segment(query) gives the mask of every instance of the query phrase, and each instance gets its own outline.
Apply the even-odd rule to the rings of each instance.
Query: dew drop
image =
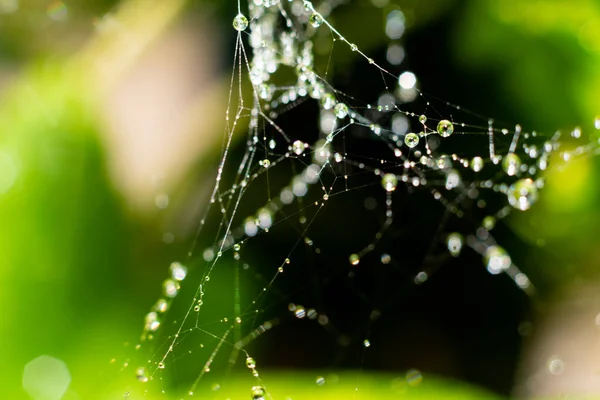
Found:
[[[452,256],[457,257],[460,255],[463,245],[463,238],[461,234],[457,233],[452,233],[448,235],[447,242],[447,246],[449,251]]]
[[[334,108],[334,112],[337,117],[337,118],[341,119],[345,118],[348,114],[348,107],[346,104],[342,103],[338,103]]]
[[[381,255],[381,263],[384,264],[389,264],[391,261],[391,256],[389,254],[385,253]]]
[[[509,153],[503,158],[502,162],[502,166],[507,175],[512,176],[517,174],[521,165],[521,161],[518,155],[513,153]]]
[[[531,179],[527,178],[528,179],[522,179],[512,184],[509,188],[507,193],[509,204],[515,208],[523,211],[527,210],[537,201],[538,195],[538,190],[536,185]]]
[[[271,163],[269,159],[265,159],[261,161],[260,164],[266,169],[270,167]]]
[[[359,264],[360,263],[360,259],[358,255],[356,254],[351,254],[349,257],[350,264],[355,266]]]
[[[253,400],[263,400],[266,393],[265,389],[261,386],[253,386],[251,389],[251,396]]]
[[[498,274],[505,270],[509,268],[511,264],[511,259],[507,252],[501,247],[496,245],[492,245],[486,250],[484,259],[488,271],[492,274]]]
[[[413,148],[417,146],[419,142],[419,137],[417,134],[413,133],[409,133],[405,136],[404,140],[405,144],[410,148]]]
[[[234,18],[233,23],[233,25],[234,29],[240,32],[245,30],[248,26],[248,20],[244,14],[240,13]]]
[[[149,379],[147,375],[146,376],[146,371],[144,367],[138,367],[136,370],[136,378],[141,382],[148,382]]]
[[[315,12],[309,17],[309,21],[311,25],[315,28],[318,28],[323,22],[323,18],[319,13]]]
[[[391,192],[395,190],[397,186],[398,180],[395,174],[390,173],[383,175],[382,181],[382,185],[384,189],[388,192]]]
[[[304,151],[305,150],[305,146],[304,142],[300,141],[301,140],[297,140],[293,142],[292,147],[292,151],[297,155],[301,155]]]
[[[421,383],[423,378],[422,374],[419,370],[415,369],[410,369],[406,374],[406,381],[409,386],[413,387],[417,386]]]
[[[476,156],[471,160],[470,165],[471,169],[475,172],[477,172],[481,171],[484,165],[484,162],[482,158],[478,156]]]
[[[438,123],[437,128],[437,133],[443,137],[449,137],[454,131],[454,127],[452,123],[450,121],[446,120],[442,120]]]
[[[256,367],[256,363],[254,359],[251,357],[247,357],[246,360],[246,367],[250,369],[254,369]]]
[[[321,98],[321,104],[323,108],[323,109],[328,110],[333,109],[336,104],[336,99],[334,95],[330,93],[325,93]]]
[[[366,338],[363,342],[363,346],[366,348],[370,347],[371,344],[369,340],[367,339]]]
[[[420,115],[419,117],[419,121],[421,124],[425,124],[427,120],[427,117],[424,115]]]
[[[187,268],[180,263],[178,262],[172,262],[170,266],[170,271],[172,276],[174,280],[179,281],[180,281],[184,280],[187,274]]]
[[[326,382],[325,378],[321,376],[318,376],[316,379],[316,384],[320,386],[324,385]]]

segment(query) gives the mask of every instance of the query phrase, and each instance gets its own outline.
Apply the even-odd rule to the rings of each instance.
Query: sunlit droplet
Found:
[[[170,271],[172,276],[176,281],[180,281],[184,280],[187,274],[187,268],[180,263],[178,262],[172,262],[170,266]]]
[[[360,259],[358,255],[356,254],[351,254],[349,257],[350,264],[355,266],[359,264],[360,263]]]
[[[240,13],[238,14],[237,14],[233,21],[233,25],[234,29],[240,32],[245,30],[248,26],[248,20],[244,14]]]
[[[315,28],[320,27],[323,22],[323,18],[319,13],[315,12],[309,17],[309,21],[311,25]]]
[[[447,246],[449,251],[452,256],[456,257],[460,255],[463,245],[463,238],[461,234],[457,233],[452,233],[448,235],[447,242]]]
[[[522,179],[514,183],[509,187],[507,195],[509,204],[515,208],[523,211],[527,210],[537,201],[538,195],[538,189],[535,183],[531,179],[527,178],[528,179]]]
[[[395,174],[388,173],[383,176],[382,181],[382,185],[384,189],[388,192],[391,192],[395,190],[397,186],[398,180]]]
[[[476,156],[471,160],[470,165],[471,169],[475,172],[477,172],[481,171],[484,165],[484,162],[482,158],[478,156]]]
[[[404,141],[407,147],[412,148],[416,147],[418,145],[419,141],[419,137],[417,134],[413,133],[409,133],[405,136]]]
[[[337,118],[341,119],[345,118],[348,114],[348,107],[346,104],[342,103],[338,103],[334,108],[334,112]]]
[[[498,274],[505,270],[509,268],[512,262],[510,257],[506,251],[502,247],[495,245],[488,247],[485,253],[484,261],[487,267],[487,270],[492,274]]]
[[[437,131],[440,136],[445,137],[449,137],[454,132],[454,128],[453,123],[447,120],[440,120],[437,126]]]
[[[521,161],[518,155],[513,153],[509,153],[503,158],[502,162],[502,166],[507,175],[512,176],[517,174],[521,165]]]
[[[247,357],[246,360],[246,367],[250,369],[254,369],[256,367],[256,363],[253,357]]]
[[[251,389],[251,398],[254,400],[263,400],[266,393],[265,389],[261,386],[253,386]]]

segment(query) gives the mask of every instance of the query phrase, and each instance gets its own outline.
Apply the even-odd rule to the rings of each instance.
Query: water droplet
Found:
[[[265,389],[261,386],[253,386],[251,389],[251,396],[253,400],[263,400],[266,393]]]
[[[144,367],[138,367],[136,370],[136,378],[141,382],[148,382],[149,378],[147,377],[146,372]]]
[[[381,263],[384,264],[389,264],[391,260],[391,256],[389,254],[385,253],[381,255]]]
[[[417,386],[421,383],[423,378],[422,374],[419,370],[415,369],[410,369],[406,374],[406,381],[409,386],[413,387]]]
[[[177,296],[180,287],[179,283],[175,281],[172,279],[168,279],[163,282],[163,288],[165,296],[169,298],[173,298]]]
[[[417,134],[413,133],[409,133],[405,136],[404,140],[405,144],[410,148],[413,148],[417,146],[419,142],[419,137]]]
[[[160,369],[164,369],[165,367],[165,366],[164,362],[159,362],[158,364],[158,368]]]
[[[563,360],[562,360],[556,356],[552,356],[548,361],[548,368],[550,373],[554,375],[559,375],[563,373],[565,368],[565,364]]]
[[[233,23],[233,25],[234,29],[240,32],[245,30],[248,26],[248,20],[244,14],[240,13],[234,18]]]
[[[297,155],[301,155],[304,151],[305,150],[305,146],[304,142],[300,141],[301,140],[297,140],[293,142],[292,147],[292,151]]]
[[[367,339],[366,338],[363,342],[363,346],[366,348],[370,347],[370,345],[371,345],[369,340]]]
[[[509,153],[503,158],[502,163],[503,170],[510,176],[513,176],[517,174],[521,165],[521,161],[518,155],[513,153]]]
[[[600,116],[598,116],[595,118],[594,125],[595,129],[600,130]]]
[[[391,192],[395,190],[397,186],[398,180],[395,174],[390,173],[383,175],[382,181],[382,185],[384,189],[388,192]]]
[[[473,171],[477,172],[481,171],[484,165],[484,162],[482,158],[478,156],[475,156],[471,161],[470,166]]]
[[[326,382],[325,378],[321,376],[317,376],[316,380],[316,384],[320,386],[324,385]]]
[[[538,190],[536,185],[531,179],[527,178],[528,179],[522,179],[512,184],[509,188],[507,193],[509,204],[518,209],[523,211],[527,210],[537,201],[538,195]]]
[[[487,216],[483,219],[482,223],[483,227],[487,230],[489,231],[493,229],[495,226],[496,221],[495,217],[491,216]]]
[[[358,49],[358,47],[354,44],[350,44],[350,47],[352,51],[357,51]]]
[[[443,137],[449,137],[454,131],[454,127],[452,123],[450,121],[446,120],[442,120],[438,123],[437,128],[437,133]]]
[[[254,369],[256,367],[256,363],[254,359],[251,357],[247,357],[246,360],[246,367],[250,369]]]
[[[360,259],[358,255],[356,254],[352,254],[349,256],[349,260],[351,264],[352,265],[356,266],[357,265],[360,263]]]
[[[334,108],[334,112],[337,117],[337,118],[341,119],[345,118],[348,114],[348,107],[346,104],[342,103],[338,103]]]
[[[461,234],[457,233],[452,233],[448,235],[447,242],[447,246],[449,251],[452,256],[456,257],[460,255],[463,245],[463,237]]]
[[[319,13],[315,12],[309,17],[309,21],[314,28],[318,28],[323,22],[323,18]]]
[[[505,270],[509,268],[511,264],[511,259],[507,252],[502,247],[495,245],[488,247],[485,253],[484,261],[487,267],[487,270],[492,274],[498,274]]]
[[[419,117],[419,121],[421,124],[425,124],[427,120],[427,117],[424,115],[420,115]]]
[[[180,263],[178,262],[172,262],[170,266],[170,271],[172,276],[176,281],[180,281],[184,280],[187,274],[187,268]]]
[[[270,160],[269,159],[265,159],[260,162],[260,164],[265,168],[269,168],[271,164]]]

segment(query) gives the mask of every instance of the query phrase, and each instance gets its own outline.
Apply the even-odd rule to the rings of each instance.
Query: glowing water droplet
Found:
[[[315,12],[309,17],[309,21],[313,27],[318,28],[323,22],[323,18],[319,13]]]
[[[334,95],[330,93],[325,93],[321,98],[321,104],[323,108],[323,109],[328,110],[332,109],[336,104],[336,99]]]
[[[522,179],[512,184],[509,188],[507,193],[509,204],[518,209],[523,211],[527,210],[537,201],[538,195],[538,189],[535,183],[531,179],[527,178],[528,179]]]
[[[248,20],[244,14],[240,13],[234,18],[233,23],[233,25],[234,29],[240,32],[245,30],[248,26]]]
[[[148,382],[149,378],[147,377],[146,372],[144,367],[138,367],[136,370],[136,378],[141,382]]]
[[[337,117],[337,118],[341,119],[345,118],[348,114],[348,107],[346,104],[342,103],[338,103],[334,108],[334,112]]]
[[[260,162],[260,163],[265,169],[270,167],[271,163],[269,159],[265,159]]]
[[[251,357],[247,357],[246,360],[246,367],[250,369],[254,369],[256,367],[256,363],[254,359]]]
[[[495,217],[491,216],[487,216],[483,219],[482,223],[483,227],[487,230],[489,231],[493,229],[495,226],[496,221]]]
[[[521,161],[518,155],[513,153],[509,153],[503,158],[502,162],[502,166],[507,175],[512,176],[517,174],[521,165]]]
[[[420,115],[419,117],[419,121],[421,124],[425,124],[427,120],[427,117],[424,115]]]
[[[382,181],[382,185],[384,189],[388,192],[391,192],[395,190],[397,186],[398,180],[395,174],[388,173],[383,176]]]
[[[360,259],[358,255],[356,254],[352,254],[349,256],[349,260],[351,264],[352,265],[356,266],[357,265],[360,263]]]
[[[180,281],[184,280],[187,274],[187,268],[180,263],[178,262],[172,262],[170,266],[170,271],[172,276],[176,281]]]
[[[463,245],[463,238],[461,234],[457,233],[452,233],[448,235],[447,242],[447,246],[449,251],[452,256],[457,257],[460,255]]]
[[[358,47],[354,44],[350,44],[350,47],[352,51],[357,51],[358,49]]]
[[[410,369],[406,374],[406,381],[408,385],[413,387],[417,386],[421,383],[423,378],[422,374],[419,370],[415,369]]]
[[[253,386],[251,389],[251,398],[254,400],[263,400],[266,393],[265,389],[261,386]]]
[[[300,155],[304,152],[305,148],[305,143],[299,140],[295,140],[297,141],[293,142],[292,147],[293,152],[297,155]]]
[[[452,123],[450,121],[446,120],[442,120],[438,123],[437,128],[437,133],[443,137],[449,137],[454,131],[454,127]]]
[[[478,156],[475,156],[471,161],[470,166],[473,171],[477,172],[481,171],[484,165],[484,162],[482,158]]]
[[[599,130],[600,130],[600,116],[598,116],[597,118],[596,116],[594,123],[594,127]]]
[[[417,134],[413,133],[409,133],[405,136],[404,140],[405,144],[410,148],[413,148],[417,146],[419,142],[419,137]]]
[[[391,260],[391,256],[389,254],[385,253],[381,255],[381,263],[384,264],[389,264]]]
[[[172,279],[168,279],[163,282],[163,289],[165,296],[169,298],[173,298],[177,296],[180,287],[179,283],[178,283]]]
[[[165,366],[164,362],[159,362],[158,364],[158,368],[160,369],[164,369],[165,367]]]
[[[487,270],[492,274],[498,274],[509,268],[511,264],[511,259],[507,252],[502,247],[495,245],[488,247],[485,253],[484,261],[487,267]]]
[[[363,342],[363,346],[367,348],[371,346],[369,345],[371,345],[369,340],[365,339]]]

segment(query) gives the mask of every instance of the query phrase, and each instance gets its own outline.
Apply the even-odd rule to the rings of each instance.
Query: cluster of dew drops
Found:
[[[544,185],[543,178],[536,177],[537,173],[548,168],[551,153],[561,150],[560,133],[556,134],[539,147],[523,143],[518,147],[519,138],[536,137],[536,133],[522,133],[520,125],[515,127],[510,148],[506,154],[496,154],[493,144],[494,135],[498,133],[490,119],[488,133],[490,137],[489,156],[464,159],[454,154],[434,158],[426,140],[428,135],[435,135],[441,140],[463,133],[457,131],[464,125],[445,119],[437,120],[429,128],[427,115],[404,114],[416,117],[423,128],[422,132],[405,132],[386,137],[393,145],[394,156],[402,160],[406,171],[420,167],[442,172],[445,176],[445,190],[459,189],[462,183],[460,168],[470,169],[477,174],[489,165],[500,165],[502,172],[512,180],[512,184],[496,183],[488,179],[476,183],[479,190],[490,190],[505,195],[508,205],[493,215],[486,216],[477,232],[479,239],[486,239],[498,220],[507,216],[512,209],[527,211],[538,199],[539,191]],[[303,42],[292,32],[283,32],[278,38],[281,43],[277,45],[274,32],[275,18],[267,18],[269,13],[283,12],[282,8],[272,7],[279,4],[281,0],[252,0],[250,4],[251,22],[241,11],[233,18],[233,28],[241,34],[250,27],[250,44],[254,48],[248,73],[257,98],[251,112],[250,129],[257,129],[259,114],[259,101],[272,101],[276,86],[268,84],[271,76],[281,64],[295,67],[298,83],[285,91],[272,105],[286,104],[301,97],[308,96],[319,101],[322,111],[334,117],[335,123],[349,119],[349,124],[359,123],[368,127],[374,134],[383,138],[383,129],[337,98],[335,94],[324,85],[313,70],[312,42],[307,38]],[[278,209],[305,195],[309,185],[318,183],[320,174],[327,163],[345,161],[345,155],[334,153],[330,145],[336,135],[331,133],[311,146],[299,140],[286,139],[289,143],[287,156],[305,156],[308,150],[312,151],[313,161],[283,189],[278,197],[246,219],[241,230],[242,236],[251,237],[272,227]],[[187,274],[187,268],[178,261],[170,264],[170,276],[163,283],[162,295],[145,318],[142,341],[152,340]],[[515,268],[507,251],[495,243],[486,243],[471,246],[482,255],[488,271],[494,275],[510,271]],[[341,41],[379,68],[376,64],[329,24],[324,16],[307,0],[286,0],[304,9],[293,14],[304,12],[305,23],[316,29],[325,24],[334,32],[335,40]],[[424,177],[384,173],[375,168],[374,174],[380,177],[382,187],[388,195],[388,218],[391,214],[391,195],[401,183],[416,186],[428,185]],[[206,248],[202,254],[205,261],[210,262],[222,256],[222,248],[232,248],[234,257],[239,260],[240,238],[228,233],[215,251],[213,247]],[[454,232],[446,236],[447,249],[452,256],[458,257],[468,240],[460,233]],[[416,79],[412,73],[403,73],[398,78],[400,97],[416,93]],[[590,143],[560,153],[560,158],[566,162],[577,156],[598,149],[598,143]],[[318,318],[320,323],[326,323],[326,315],[319,316],[312,308],[307,314],[302,306],[291,305],[290,310],[298,317]],[[510,275],[521,288],[526,289],[530,283],[526,275],[518,271]],[[266,393],[265,387],[258,385],[251,388],[251,399],[264,400]],[[144,366],[135,370],[139,381],[146,382],[152,378]],[[247,355],[246,365],[257,378],[258,374],[255,359]],[[358,265],[365,251],[349,255],[350,265]],[[273,168],[274,162],[267,157],[258,162],[263,169]],[[202,304],[203,289],[201,285],[194,311],[199,311]],[[427,273],[420,272],[414,282],[421,283],[427,280]],[[240,183],[241,187],[248,186],[253,176],[246,176]],[[380,259],[383,264],[391,263],[390,254],[383,254]],[[414,162],[404,155],[403,150],[419,156]],[[580,128],[575,128],[570,135],[575,138],[582,137]],[[398,107],[379,104],[377,111],[393,109]],[[283,273],[285,264],[291,264],[287,257],[276,273]],[[444,200],[439,191],[433,190],[436,200]],[[158,369],[165,369],[164,359],[156,364]],[[519,154],[525,154],[532,162],[523,161]],[[289,28],[293,28],[290,17],[285,13]],[[600,118],[596,118],[595,128],[600,130]],[[458,208],[452,210],[459,218],[462,212]],[[324,189],[323,202],[328,200],[328,192]],[[502,135],[509,135],[508,129],[501,129]],[[370,341],[364,340],[364,347],[370,347]],[[268,146],[272,149],[275,145],[271,139]],[[260,139],[255,135],[255,144]],[[269,116],[276,118],[276,112]]]

